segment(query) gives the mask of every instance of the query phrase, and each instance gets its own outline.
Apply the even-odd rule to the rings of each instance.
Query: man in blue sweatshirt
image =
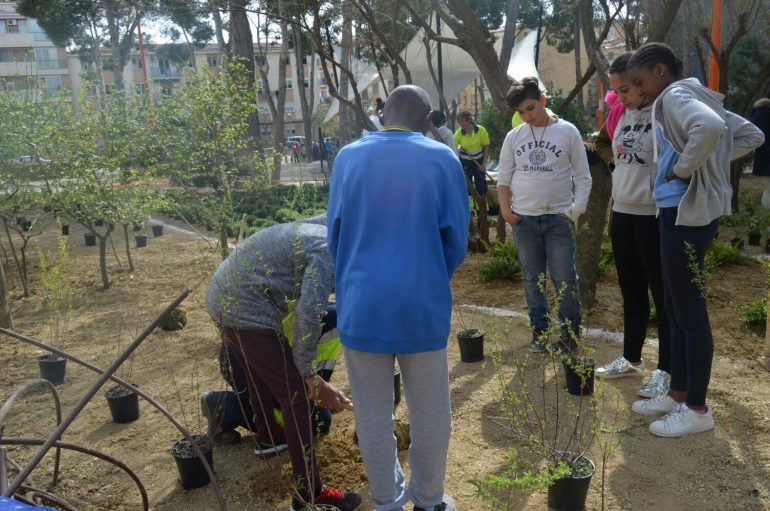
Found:
[[[371,499],[376,511],[401,511],[410,499],[417,511],[451,509],[443,492],[451,419],[446,350],[451,314],[450,277],[463,260],[466,249],[469,214],[465,178],[460,162],[449,147],[424,137],[431,114],[430,100],[424,89],[409,85],[394,89],[384,107],[384,131],[374,132],[342,149],[335,160],[329,202],[328,246],[335,268],[338,327],[344,351],[355,410],[357,434],[370,485]],[[409,413],[411,443],[409,451],[411,481],[407,487],[397,457],[393,410],[393,371],[396,358],[401,369]]]

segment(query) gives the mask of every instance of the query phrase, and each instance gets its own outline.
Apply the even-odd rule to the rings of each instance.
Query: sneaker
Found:
[[[637,393],[640,397],[651,398],[658,396],[662,394],[667,394],[670,387],[670,382],[671,376],[666,372],[657,368],[652,374],[650,378],[642,384]]]
[[[715,429],[712,411],[709,407],[704,414],[698,413],[689,408],[685,403],[680,403],[677,409],[650,424],[649,429],[651,433],[657,436],[673,438],[695,433],[699,433]]]
[[[315,505],[325,505],[337,511],[355,511],[359,509],[362,503],[362,496],[353,492],[345,492],[327,486],[323,486],[321,492],[314,500]],[[289,511],[312,511],[315,507],[305,503],[296,497],[294,497]]]
[[[596,378],[613,379],[628,376],[634,376],[641,375],[644,367],[643,358],[638,365],[634,365],[622,356],[620,356],[608,364],[596,369]],[[654,396],[646,396],[650,398]]]
[[[648,400],[637,400],[632,405],[632,410],[636,413],[641,415],[650,416],[661,415],[673,412],[678,408],[679,404],[667,394],[663,394]]]
[[[274,438],[275,443],[268,441],[258,439],[256,440],[257,446],[254,452],[256,456],[262,459],[267,459],[275,456],[281,452],[287,450],[288,446],[285,440]]]
[[[448,495],[445,493],[441,503],[432,507],[425,508],[416,505],[413,507],[413,511],[456,511],[454,500]]]
[[[545,337],[542,332],[533,329],[532,334],[532,339],[528,347],[529,351],[535,353],[545,353],[547,350],[547,342],[545,341]]]
[[[221,434],[225,430],[222,426],[225,399],[222,392],[205,392],[201,395],[200,402],[202,415],[207,419],[208,423],[207,433],[210,437],[215,438]]]

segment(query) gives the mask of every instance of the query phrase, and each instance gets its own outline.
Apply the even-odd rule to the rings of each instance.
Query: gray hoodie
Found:
[[[673,169],[675,175],[684,179],[691,178],[690,184],[679,205],[676,225],[704,226],[720,216],[730,214],[732,191],[729,178],[730,162],[748,153],[763,143],[764,135],[757,127],[741,117],[726,110],[723,105],[724,96],[701,85],[697,79],[689,78],[674,82],[665,89],[653,103],[652,114],[653,149],[655,162],[658,156],[656,125],[660,122],[665,135],[680,156]]]

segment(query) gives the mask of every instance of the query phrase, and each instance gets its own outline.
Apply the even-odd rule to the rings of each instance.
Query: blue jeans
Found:
[[[575,237],[573,224],[565,215],[555,214],[546,214],[537,216],[520,216],[521,220],[512,228],[519,258],[522,268],[524,288],[529,311],[529,320],[535,331],[539,333],[548,330],[550,326],[549,309],[545,292],[545,273],[547,268],[557,293],[559,306],[558,315],[561,328],[561,335],[565,338],[579,336],[582,311],[579,295],[578,280],[575,263]]]

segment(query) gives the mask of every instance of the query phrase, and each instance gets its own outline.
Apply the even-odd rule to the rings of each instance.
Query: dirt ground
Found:
[[[770,509],[770,387],[762,361],[763,333],[746,329],[736,311],[737,306],[755,301],[766,292],[759,262],[716,269],[708,292],[717,354],[708,398],[717,424],[715,431],[681,439],[660,439],[647,433],[647,420],[629,411],[640,379],[616,380],[607,387],[619,390],[618,400],[608,399],[607,408],[618,416],[614,424],[621,442],[615,456],[601,467],[601,453],[595,447],[589,453],[599,466],[588,496],[588,509],[602,509],[602,487],[605,510],[660,510],[749,510]],[[195,433],[205,430],[205,420],[199,415],[199,392],[225,388],[216,363],[217,335],[203,307],[203,295],[209,277],[218,263],[218,255],[200,238],[166,228],[165,236],[149,239],[148,247],[134,251],[136,271],[130,274],[119,268],[114,255],[109,258],[113,287],[99,292],[97,249],[83,246],[83,230],[72,225],[70,239],[77,297],[67,350],[105,368],[142,328],[185,286],[192,292],[182,305],[189,319],[184,331],[151,334],[120,373],[160,401]],[[536,382],[545,359],[525,356],[529,333],[521,320],[507,322],[471,312],[462,305],[479,305],[526,312],[521,283],[501,282],[482,283],[477,272],[487,255],[469,255],[453,281],[456,305],[453,331],[470,322],[487,330],[486,360],[471,364],[461,362],[456,339],[449,338],[448,352],[453,410],[453,433],[449,452],[446,491],[455,497],[460,511],[480,511],[488,508],[469,481],[496,474],[504,467],[508,450],[520,445],[510,432],[497,424],[502,399],[492,352],[498,347],[505,382],[515,382],[516,359],[524,360],[525,381]],[[135,470],[146,486],[153,511],[218,510],[213,486],[184,491],[168,449],[180,435],[159,413],[143,402],[139,421],[124,425],[112,424],[101,392],[90,402],[63,438],[116,456]],[[249,440],[239,445],[214,449],[215,470],[229,510],[288,510],[289,459],[285,454],[266,462],[255,458]],[[84,510],[140,510],[140,496],[128,477],[114,467],[89,456],[66,452],[57,492]],[[368,493],[367,481],[353,436],[354,422],[351,412],[336,415],[331,433],[321,442],[319,454],[323,479],[332,486]],[[43,352],[4,336],[0,340],[0,404],[17,388],[39,374],[35,358]],[[37,394],[18,401],[5,422],[4,436],[45,436],[55,427],[50,396]],[[598,304],[586,317],[587,326],[616,332],[622,329],[622,304],[613,268],[598,282]],[[15,296],[12,303],[16,331],[39,338],[46,337],[42,299],[35,295],[25,299]],[[68,362],[68,381],[58,388],[66,414],[97,377],[92,372]],[[506,510],[546,509],[546,496],[544,491],[509,498]],[[591,339],[599,364],[617,357],[622,348],[611,341]],[[52,464],[48,460],[31,476],[37,485],[49,484]],[[34,242],[49,250],[55,246],[55,230],[52,225]],[[333,377],[333,383],[350,394],[343,359]],[[20,462],[29,459],[34,450],[14,447],[9,454]],[[654,366],[657,350],[646,346],[644,356]],[[547,373],[547,380],[563,387],[563,376]],[[406,421],[407,406],[402,402],[395,415]],[[125,264],[121,241],[116,240],[119,259]],[[400,453],[401,462],[409,472],[406,452]],[[729,239],[733,234],[724,227],[719,237]]]

